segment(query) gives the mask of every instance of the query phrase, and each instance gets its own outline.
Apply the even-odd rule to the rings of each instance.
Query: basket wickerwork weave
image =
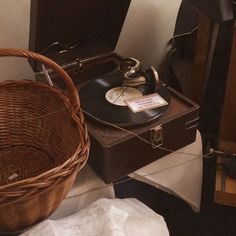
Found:
[[[89,151],[89,140],[86,127],[80,105],[78,93],[71,79],[65,71],[57,64],[48,58],[38,54],[24,50],[16,49],[0,49],[0,57],[9,56],[22,57],[37,61],[52,69],[64,80],[67,87],[67,96],[59,89],[40,82],[22,80],[6,81],[0,82],[0,231],[15,231],[25,228],[46,218],[55,210],[71,188],[75,179],[77,173],[83,167],[87,160]]]

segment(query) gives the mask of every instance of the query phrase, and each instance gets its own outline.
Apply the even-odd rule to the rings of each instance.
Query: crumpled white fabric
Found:
[[[72,189],[61,203],[59,207],[50,217],[50,219],[55,220],[71,215],[76,213],[91,203],[101,198],[115,198],[115,194],[113,186],[109,185],[107,186],[96,174],[87,163],[79,173],[74,184]]]
[[[43,235],[52,236],[129,236],[170,236],[165,222],[162,216],[156,213],[136,199],[107,199],[103,198],[94,202],[75,214],[58,220],[46,220],[23,234],[20,236],[39,236]]]

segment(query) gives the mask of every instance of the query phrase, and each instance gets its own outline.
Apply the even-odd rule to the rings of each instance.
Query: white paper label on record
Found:
[[[135,113],[152,109],[163,106],[168,105],[168,101],[167,103],[159,94],[155,93],[147,95],[138,98],[134,98],[132,99],[126,100],[128,107]]]
[[[141,97],[142,95],[142,94],[138,89],[130,87],[115,87],[111,89],[107,91],[107,92],[105,95],[106,100],[112,104],[114,105],[121,106],[127,106],[126,100],[128,100],[134,98]]]

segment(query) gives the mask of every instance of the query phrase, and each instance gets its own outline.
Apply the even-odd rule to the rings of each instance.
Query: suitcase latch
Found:
[[[152,144],[152,148],[154,149],[161,146],[163,143],[163,131],[161,126],[158,126],[150,130],[150,143]]]

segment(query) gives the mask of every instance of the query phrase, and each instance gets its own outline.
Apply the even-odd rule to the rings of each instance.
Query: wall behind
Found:
[[[133,0],[130,7],[119,41],[117,47],[117,51],[126,56],[131,56],[136,58],[142,61],[144,65],[154,65],[158,67],[162,64],[170,45],[168,43],[173,35],[175,24],[176,19],[181,0]]]
[[[28,47],[29,24],[30,6],[30,0],[1,0],[0,3],[0,48],[12,47],[19,48],[23,48],[27,49]],[[11,79],[20,79],[24,78],[28,79],[33,77],[30,67],[25,59],[15,58],[0,58],[0,80]]]
[[[167,49],[167,43],[171,38],[173,33],[176,17],[181,0],[172,0],[168,1],[164,0],[132,0],[132,1],[123,29],[118,42],[116,50],[124,56],[131,56],[141,60],[144,65],[154,65],[158,67],[164,63]],[[0,0],[0,47],[11,47],[28,48],[29,27],[30,11],[30,0]],[[12,59],[0,58],[0,80],[10,79],[33,78],[32,72],[26,60],[20,59]]]

